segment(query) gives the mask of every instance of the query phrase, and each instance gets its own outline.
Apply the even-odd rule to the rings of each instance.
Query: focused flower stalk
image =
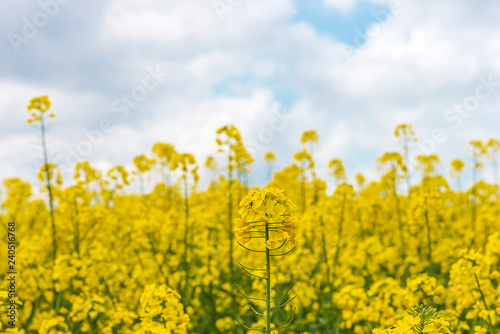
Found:
[[[271,328],[272,309],[283,307],[296,297],[292,297],[280,305],[270,306],[285,298],[290,288],[279,298],[271,299],[271,258],[287,255],[295,249],[294,247],[288,251],[274,252],[283,248],[288,242],[295,243],[296,227],[294,211],[295,205],[289,197],[285,196],[284,191],[274,187],[266,189],[250,191],[240,203],[239,216],[235,221],[235,231],[239,245],[250,252],[265,253],[265,268],[251,268],[240,264],[243,271],[252,277],[264,280],[266,287],[266,299],[249,297],[240,291],[243,296],[250,300],[255,300],[265,302],[265,312],[259,312],[252,307],[253,311],[260,316],[264,316],[266,320],[266,329],[261,329],[250,328],[238,320],[245,328],[261,331],[270,334]],[[273,331],[288,327],[293,320],[294,312],[285,326],[272,328]],[[242,245],[248,243],[254,238],[255,248],[260,244],[260,248],[255,249]],[[264,276],[253,274],[256,272],[264,272]]]

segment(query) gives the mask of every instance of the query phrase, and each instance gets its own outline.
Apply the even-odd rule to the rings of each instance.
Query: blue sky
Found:
[[[400,149],[392,131],[398,123],[413,123],[420,141],[412,147],[412,155],[438,153],[442,158],[441,171],[447,175],[450,160],[454,158],[470,159],[466,148],[468,140],[498,137],[500,97],[500,27],[496,13],[500,12],[500,3],[492,0],[482,1],[481,6],[465,0],[421,1],[399,0],[252,0],[107,0],[102,1],[42,0],[8,2],[0,12],[0,179],[17,176],[35,183],[41,160],[38,129],[26,123],[26,105],[33,96],[50,94],[56,118],[48,124],[50,159],[60,165],[66,181],[70,182],[74,160],[87,160],[104,171],[117,164],[131,168],[132,158],[143,153],[148,154],[155,142],[172,142],[180,152],[193,152],[201,165],[208,155],[216,154],[215,130],[229,122],[237,125],[256,157],[250,181],[262,184],[265,180],[264,151],[274,150],[278,157],[276,169],[291,164],[293,153],[301,149],[299,138],[302,131],[316,129],[322,138],[315,153],[319,176],[327,178],[327,164],[333,158],[342,158],[352,179],[359,171],[371,179],[378,177],[375,161],[383,152]],[[111,122],[112,130],[104,132],[101,123]],[[279,119],[286,123],[284,127],[275,127]],[[483,177],[492,177],[486,167]]]
[[[387,5],[383,5],[366,1],[357,1],[349,11],[342,11],[337,8],[326,5],[322,0],[311,0],[307,1],[295,0],[294,3],[298,12],[293,20],[298,21],[305,21],[312,26],[317,32],[329,35],[333,37],[340,42],[355,48],[362,47],[364,43],[360,44],[356,43],[356,36],[359,31],[365,31],[366,28],[376,23],[382,23],[386,21],[386,17],[383,13],[390,13],[390,7]]]

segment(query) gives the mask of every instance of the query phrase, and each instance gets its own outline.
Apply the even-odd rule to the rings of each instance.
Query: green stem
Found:
[[[337,271],[337,267],[339,263],[339,259],[341,243],[343,227],[344,218],[345,210],[345,196],[343,196],[342,199],[342,203],[337,232],[337,245],[334,260],[334,275],[336,275]]]
[[[321,235],[322,245],[322,249],[324,262],[326,266],[326,273],[327,277],[326,278],[328,287],[330,288],[330,293],[332,290],[332,288],[330,280],[330,267],[328,263],[328,259],[326,247],[326,240],[324,231],[322,231]],[[323,218],[324,217],[320,216],[320,223],[322,228],[324,224],[323,222]]]
[[[304,213],[306,209],[306,192],[305,175],[305,171],[304,162],[302,162],[301,165],[301,191],[302,209],[302,213]]]
[[[480,285],[478,278],[476,274],[474,274],[475,279],[482,299],[482,301],[485,307],[486,311],[488,311],[488,307],[483,293],[481,288]],[[490,315],[488,313],[488,326],[492,334],[495,334],[495,332]]]
[[[79,220],[79,217],[78,204],[75,197],[74,202],[75,213],[74,228],[74,247],[77,254],[80,255],[80,250],[79,246],[80,242]]]
[[[185,283],[184,306],[185,311],[189,304],[189,270],[190,264],[188,263],[189,251],[189,207],[188,188],[187,175],[185,175],[184,184],[185,209],[185,222],[184,245],[184,254],[185,276]]]
[[[56,259],[57,251],[57,236],[55,223],[54,210],[54,205],[52,189],[50,175],[50,169],[48,159],[48,155],[47,151],[45,133],[44,115],[42,112],[41,119],[41,134],[42,144],[44,159],[44,169],[46,177],[46,187],[48,191],[49,197],[49,201],[50,217],[52,230],[53,252],[53,258]]]
[[[228,225],[229,247],[229,278],[231,287],[235,286],[234,285],[234,265],[233,252],[234,254],[233,245],[233,234],[234,236],[232,221],[232,204],[233,200],[232,187],[232,162],[231,153],[232,149],[230,144],[228,151],[228,204],[227,202],[228,208]],[[231,289],[231,301],[233,308],[236,304],[236,296]]]
[[[430,264],[432,264],[432,248],[431,235],[431,231],[428,213],[427,201],[427,197],[425,200],[425,206],[426,206],[424,214],[426,224],[427,234],[428,254],[428,259]]]
[[[265,227],[266,235],[266,334],[270,334],[271,332],[271,281],[270,260],[270,252],[268,247],[267,246],[267,242],[269,239],[269,231],[268,224],[267,222]]]
[[[411,180],[409,168],[409,156],[408,137],[407,139],[405,135],[404,140],[404,158],[406,170],[406,180],[408,191],[408,195],[410,195],[411,191]]]
[[[398,221],[398,225],[401,243],[401,255],[403,259],[406,258],[406,243],[404,235],[404,231],[402,217],[399,197],[397,193],[396,186],[396,171],[394,168],[393,173],[393,178],[392,183],[393,191],[393,195],[395,199],[396,205],[396,209]]]
[[[473,242],[474,244],[474,236],[476,228],[476,193],[477,173],[476,165],[477,163],[477,158],[473,156],[473,169],[472,173],[473,179],[472,191],[471,208],[471,228],[473,232],[472,244]]]

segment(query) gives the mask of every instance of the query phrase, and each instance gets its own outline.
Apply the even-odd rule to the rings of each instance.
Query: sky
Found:
[[[90,161],[93,166],[105,171],[117,164],[132,169],[131,159],[140,154],[150,155],[152,144],[159,142],[172,143],[180,153],[194,153],[201,166],[208,155],[217,155],[216,129],[227,124],[236,124],[255,159],[249,181],[254,184],[264,184],[267,178],[263,154],[271,149],[278,156],[274,168],[279,169],[292,163],[292,154],[301,149],[300,137],[304,130],[315,129],[321,137],[314,154],[319,176],[328,180],[327,164],[333,158],[341,158],[352,180],[357,172],[363,173],[370,179],[378,178],[376,159],[387,151],[401,150],[393,130],[400,123],[413,124],[419,141],[411,146],[411,156],[438,153],[441,157],[440,171],[448,176],[450,160],[460,158],[470,165],[469,139],[499,138],[500,111],[500,2],[491,0],[477,2],[461,0],[183,0],[51,0],[29,1],[5,0],[0,10],[0,180],[16,176],[36,184],[36,174],[42,164],[39,127],[26,122],[29,115],[26,107],[32,97],[48,94],[52,102],[51,111],[56,114],[47,127],[49,160],[58,164],[66,182],[70,182],[75,161]],[[481,177],[491,178],[487,167]],[[202,173],[205,184],[209,174]]]

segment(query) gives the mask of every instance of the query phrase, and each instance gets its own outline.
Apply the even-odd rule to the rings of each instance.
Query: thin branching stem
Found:
[[[240,268],[244,271],[244,272],[250,276],[255,277],[261,279],[266,279],[266,277],[259,276],[251,273],[243,267]]]
[[[284,293],[279,297],[272,300],[272,302],[275,302],[285,297],[291,289],[292,285],[293,284],[290,284],[285,293]]]
[[[245,266],[240,263],[239,264],[240,266],[244,268],[249,270],[262,271],[266,271],[266,269],[264,268],[253,268]]]
[[[272,307],[271,309],[282,308],[288,304],[290,302],[298,296],[293,296],[293,297],[284,302],[283,304]]]
[[[476,274],[474,274],[475,279],[481,296],[482,301],[486,310],[487,312],[488,310],[488,306],[485,299],[483,292],[481,288],[479,280]],[[488,313],[488,326],[492,334],[495,334],[495,332],[490,315]]]
[[[249,251],[263,253],[267,252],[265,251],[263,251],[251,249],[246,247],[239,242],[237,242],[239,246],[240,245],[243,248]]]
[[[250,300],[253,300],[266,301],[266,299],[253,297],[250,297],[245,294],[240,290],[237,290],[241,295]]]
[[[269,256],[283,256],[288,254],[294,250],[295,250],[295,247],[293,247],[293,248],[286,252],[281,254],[272,254]]]
[[[266,334],[270,334],[271,332],[271,281],[270,258],[270,253],[269,248],[266,247],[266,251],[265,249],[266,255]],[[269,239],[269,228],[267,222],[265,227],[266,231],[266,243]]]

